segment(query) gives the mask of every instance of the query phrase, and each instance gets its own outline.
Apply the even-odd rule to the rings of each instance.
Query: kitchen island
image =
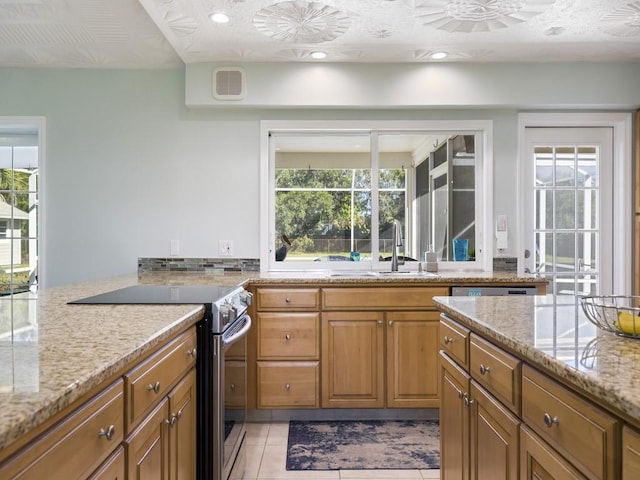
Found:
[[[503,461],[498,463],[502,473],[520,473],[510,478],[537,478],[543,466],[549,478],[634,478],[629,472],[637,473],[640,419],[640,340],[620,337],[600,330],[587,320],[576,297],[547,295],[528,297],[435,297],[434,302],[443,315],[441,322],[441,378],[443,385],[441,412],[443,478],[447,478],[447,471],[465,469],[474,477],[484,468],[474,458],[497,454]],[[485,433],[498,430],[502,432],[500,440]],[[453,423],[464,417],[468,424]]]

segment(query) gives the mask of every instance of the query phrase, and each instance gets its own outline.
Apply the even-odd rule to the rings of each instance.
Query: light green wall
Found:
[[[0,116],[46,116],[46,155],[43,166],[42,213],[44,221],[41,274],[46,285],[57,285],[136,271],[138,257],[168,257],[171,238],[179,240],[181,257],[217,257],[219,239],[233,239],[235,256],[256,259],[259,255],[259,142],[260,120],[295,119],[377,119],[488,119],[494,122],[495,213],[517,218],[516,205],[517,109],[513,107],[434,109],[421,108],[385,109],[234,108],[190,109],[185,106],[185,79],[182,70],[135,70],[0,69]]]

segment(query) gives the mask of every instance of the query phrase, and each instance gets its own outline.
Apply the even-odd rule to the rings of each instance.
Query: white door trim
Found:
[[[526,127],[613,127],[613,159],[614,165],[613,182],[616,187],[614,192],[613,227],[613,293],[630,296],[632,287],[632,242],[633,238],[632,191],[632,114],[615,112],[577,113],[543,113],[519,113],[518,118],[518,180],[519,184],[518,207],[518,236],[517,240],[518,262],[518,275],[524,275],[524,234],[526,226],[524,222],[524,211],[525,207],[522,194],[525,190],[524,179],[524,163],[526,158],[525,131]]]

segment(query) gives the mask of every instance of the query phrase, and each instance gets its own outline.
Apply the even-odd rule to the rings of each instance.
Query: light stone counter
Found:
[[[443,273],[437,276],[372,277],[365,274],[355,277],[330,277],[327,270],[313,270],[305,272],[279,272],[275,273],[243,272],[208,273],[198,272],[154,272],[41,290],[37,295],[25,294],[0,298],[0,322],[5,321],[5,327],[0,329],[0,451],[30,430],[40,425],[82,396],[138,360],[148,351],[174,334],[199,320],[203,312],[203,307],[188,305],[66,305],[67,302],[136,284],[177,285],[199,284],[203,285],[338,284],[426,284],[487,284],[492,283],[545,284],[546,280],[535,277],[517,277],[510,275],[471,273]],[[12,322],[7,332],[6,322]]]
[[[540,286],[547,285],[548,279],[534,275],[520,276],[508,273],[474,272],[440,272],[435,275],[424,273],[402,271],[398,274],[387,272],[379,274],[364,270],[358,273],[351,271],[347,273],[333,270],[321,269],[297,270],[288,270],[269,272],[237,272],[213,273],[172,271],[162,272],[152,272],[140,274],[138,278],[139,283],[148,284],[172,284],[176,285],[197,283],[204,284],[234,285],[239,284],[250,285],[290,284],[384,284],[428,284],[439,285],[443,284],[458,285],[523,285]]]
[[[640,339],[623,338],[597,328],[587,320],[576,297],[547,295],[526,297],[435,297],[436,306],[442,311],[471,329],[507,348],[529,363],[546,371],[636,425],[640,427]]]
[[[35,296],[31,294],[17,294],[12,301],[8,297],[0,298],[0,314],[3,320],[14,321],[13,336],[10,331],[0,336],[0,451],[28,431],[36,427],[103,382],[121,373],[124,367],[133,363],[155,346],[199,320],[203,313],[203,307],[191,305],[126,305],[67,305],[66,302],[138,283],[136,277],[132,276],[42,290]]]

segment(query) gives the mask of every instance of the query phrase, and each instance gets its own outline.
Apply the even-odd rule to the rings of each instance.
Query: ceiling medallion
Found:
[[[281,2],[259,10],[253,18],[253,23],[258,31],[275,40],[308,43],[319,43],[333,40],[344,34],[350,26],[350,19],[347,14],[320,2],[311,2],[295,0]]]
[[[508,27],[528,20],[544,11],[547,6],[553,4],[555,0],[432,0],[425,4],[416,6],[416,10],[420,13],[416,16],[423,25],[450,32],[486,32]]]
[[[611,13],[603,17],[603,21],[606,25],[605,32],[615,36],[627,37],[640,35],[640,1],[636,1],[628,4],[615,10]]]

